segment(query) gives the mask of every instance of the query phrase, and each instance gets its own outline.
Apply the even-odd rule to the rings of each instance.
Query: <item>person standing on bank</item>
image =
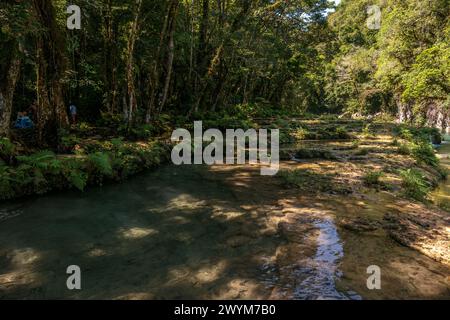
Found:
[[[70,102],[69,107],[69,111],[71,116],[72,124],[76,124],[77,118],[77,108],[74,103]]]

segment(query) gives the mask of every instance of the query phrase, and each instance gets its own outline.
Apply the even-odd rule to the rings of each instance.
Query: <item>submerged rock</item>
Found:
[[[346,218],[342,219],[339,223],[342,227],[348,230],[356,232],[369,232],[374,231],[380,228],[380,223],[369,219],[360,217],[361,218],[352,219]]]
[[[423,206],[420,208],[413,207],[413,205],[408,205],[400,212],[388,213],[384,215],[385,228],[392,239],[403,245],[414,249],[424,254],[437,261],[450,266],[450,218],[447,213],[432,211]]]

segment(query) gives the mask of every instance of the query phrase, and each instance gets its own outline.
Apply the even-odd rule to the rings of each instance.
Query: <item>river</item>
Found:
[[[282,190],[276,178],[259,176],[259,172],[241,167],[213,167],[197,166],[179,167],[168,165],[136,177],[124,183],[89,189],[86,193],[70,192],[58,193],[0,204],[0,298],[21,299],[286,299],[450,298],[449,269],[411,249],[398,245],[382,231],[366,234],[350,232],[337,226],[334,221],[342,215],[378,215],[383,212],[385,203],[372,194],[360,200],[341,196],[320,199],[292,197],[292,192]],[[79,266],[82,273],[82,290],[69,291],[66,286],[66,268],[71,265]],[[379,265],[382,271],[382,290],[369,290],[366,285],[369,265]],[[441,192],[450,193],[447,185]]]

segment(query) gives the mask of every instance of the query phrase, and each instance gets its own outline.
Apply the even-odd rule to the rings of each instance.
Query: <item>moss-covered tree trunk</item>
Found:
[[[37,115],[38,139],[40,144],[46,143],[52,145],[57,145],[58,129],[67,127],[69,123],[64,101],[62,81],[65,65],[65,61],[63,53],[65,48],[61,32],[56,24],[54,8],[50,0],[33,0],[33,4],[37,20],[44,29],[38,36],[37,43],[37,76],[36,85],[38,106]]]

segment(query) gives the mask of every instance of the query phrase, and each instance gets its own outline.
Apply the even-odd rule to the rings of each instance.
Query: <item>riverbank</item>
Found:
[[[157,140],[133,142],[117,138],[107,140],[89,138],[91,139],[79,139],[72,147],[71,153],[57,154],[48,150],[25,154],[17,152],[17,146],[5,139],[0,140],[2,160],[0,164],[0,200],[10,200],[32,195],[42,195],[51,191],[76,189],[83,192],[87,186],[100,186],[105,183],[122,181],[141,172],[158,166],[168,161],[170,153],[169,146]]]

